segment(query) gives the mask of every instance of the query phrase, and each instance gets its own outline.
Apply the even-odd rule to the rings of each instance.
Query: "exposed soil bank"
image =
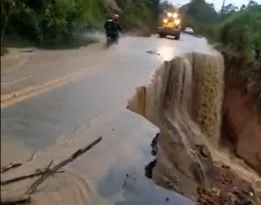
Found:
[[[248,181],[253,182],[250,176],[254,175],[250,169],[243,167],[236,160],[232,161],[226,154],[222,152],[220,147],[222,114],[222,103],[224,87],[224,64],[222,55],[212,50],[207,53],[189,53],[185,54],[165,63],[157,69],[149,85],[137,88],[136,93],[129,99],[128,106],[129,109],[143,116],[160,128],[161,132],[158,141],[156,160],[151,166],[155,166],[152,172],[152,179],[159,185],[169,188],[186,196],[201,204],[235,204],[234,201],[238,200],[243,204],[254,204],[254,197],[252,197],[252,189],[249,183],[243,180],[248,177]],[[214,200],[199,201],[199,199],[204,199],[208,196]],[[227,190],[225,197],[222,189]],[[243,193],[245,200],[241,200]]]
[[[197,192],[197,204],[209,204],[218,205],[223,204],[227,205],[231,204],[244,205],[249,205],[253,204],[254,196],[254,192],[252,187],[250,183],[240,178],[238,174],[235,174],[233,170],[228,166],[218,162],[214,162],[213,176],[213,188],[209,189],[198,187]],[[148,178],[152,178],[153,170],[157,163],[157,159],[152,160],[145,168],[145,174]],[[159,136],[159,132],[153,140],[151,144],[152,150],[157,150],[156,146],[159,146],[157,142]],[[174,188],[171,183],[170,184],[168,180],[167,183],[163,186],[170,190]]]
[[[238,79],[230,76],[225,78],[225,91],[223,107],[223,115],[222,136],[221,143],[226,146],[230,147],[232,151],[254,169],[261,175],[261,123],[259,122],[261,114],[261,108],[258,108],[254,103],[251,96],[245,93],[243,87],[239,83]]]

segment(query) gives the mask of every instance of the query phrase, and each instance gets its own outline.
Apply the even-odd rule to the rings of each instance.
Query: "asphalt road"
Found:
[[[98,56],[100,60],[92,64],[82,61],[73,63],[77,66],[92,67],[98,71],[75,82],[71,82],[63,86],[14,104],[1,110],[1,142],[11,139],[21,141],[27,149],[33,152],[47,153],[53,156],[65,156],[83,146],[99,136],[103,136],[103,141],[80,159],[70,165],[89,180],[95,190],[93,198],[93,204],[100,204],[99,200],[103,198],[108,199],[112,204],[123,205],[131,205],[190,204],[191,202],[180,196],[155,186],[144,176],[144,168],[153,158],[150,153],[150,142],[159,130],[141,117],[136,115],[125,109],[127,100],[132,94],[137,86],[148,83],[155,69],[165,60],[169,60],[174,56],[183,52],[205,50],[208,46],[205,40],[183,35],[180,41],[170,39],[125,37],[120,40],[119,44],[104,51]],[[123,191],[123,185],[127,172],[129,176]],[[170,202],[165,201],[167,196]],[[68,66],[74,66],[69,62]]]

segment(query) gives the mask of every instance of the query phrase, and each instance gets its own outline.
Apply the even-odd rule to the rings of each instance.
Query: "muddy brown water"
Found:
[[[88,59],[82,58],[67,65],[73,68],[73,63],[87,67],[89,66],[99,68],[98,72],[83,79],[26,100],[1,110],[1,160],[1,164],[19,160],[25,161],[26,168],[18,169],[5,175],[6,178],[46,166],[51,159],[57,162],[76,150],[84,146],[99,136],[103,136],[103,141],[90,151],[65,168],[66,174],[57,175],[43,184],[34,199],[34,204],[44,204],[46,199],[53,204],[87,204],[105,204],[130,205],[137,204],[147,205],[170,204],[192,204],[192,202],[182,196],[166,190],[157,186],[145,176],[145,166],[155,158],[151,154],[150,144],[158,129],[143,118],[126,110],[127,98],[131,96],[137,86],[148,83],[156,68],[165,60],[170,60],[173,56],[189,50],[208,49],[208,46],[204,39],[199,39],[184,35],[180,41],[168,39],[126,37],[122,39],[118,45],[111,48],[102,56],[100,61],[88,65]],[[31,181],[19,185],[8,187],[2,192],[11,196],[18,189],[21,193]],[[153,55],[145,52],[149,50],[154,50],[161,55]],[[40,65],[44,68],[44,63]],[[67,64],[62,64],[65,68]]]

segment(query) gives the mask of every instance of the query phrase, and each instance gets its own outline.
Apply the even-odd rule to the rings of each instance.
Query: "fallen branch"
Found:
[[[2,186],[7,185],[11,183],[17,182],[23,180],[35,177],[40,176],[46,173],[46,171],[49,171],[47,170],[43,171],[39,171],[31,174],[20,176],[13,178],[2,181],[1,180],[1,184]],[[65,171],[60,171],[58,172],[54,172],[57,173],[62,173]]]
[[[62,161],[53,167],[53,168],[46,170],[44,174],[32,184],[26,192],[26,194],[30,196],[37,188],[40,184],[53,174],[55,173],[61,168],[69,163],[73,161],[80,156],[92,148],[99,143],[102,139],[102,137],[100,137],[94,141],[84,148],[78,150],[69,157],[66,159]],[[49,166],[50,166],[52,162],[51,162]]]
[[[12,205],[23,204],[27,204],[31,202],[31,198],[28,196],[24,197],[12,198],[8,199],[10,198],[1,198],[1,205]]]
[[[1,168],[1,174],[6,172],[10,170],[21,166],[23,164],[21,163],[11,163],[2,167]]]

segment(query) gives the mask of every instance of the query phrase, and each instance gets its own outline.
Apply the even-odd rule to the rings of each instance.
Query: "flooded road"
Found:
[[[208,46],[205,40],[183,35],[180,41],[169,39],[125,37],[121,39],[120,44],[100,53],[99,60],[91,64],[87,60],[75,61],[75,66],[90,67],[98,71],[79,80],[41,94],[12,105],[1,110],[1,135],[2,147],[7,142],[20,143],[24,146],[17,146],[15,153],[9,154],[7,146],[1,155],[2,163],[10,162],[10,156],[19,161],[20,149],[25,149],[29,152],[38,154],[33,159],[39,163],[53,159],[57,160],[66,157],[78,149],[83,147],[99,136],[103,136],[103,141],[90,151],[66,167],[75,170],[86,179],[92,191],[91,204],[99,205],[106,204],[129,205],[191,204],[191,202],[181,196],[158,187],[145,177],[145,166],[155,158],[151,154],[150,143],[159,130],[141,117],[125,109],[128,97],[132,94],[137,86],[148,83],[156,68],[165,60],[169,60],[174,56],[183,52],[204,49]],[[74,195],[83,195],[79,187]],[[71,62],[68,66],[73,66]],[[82,204],[76,202],[73,204]]]

